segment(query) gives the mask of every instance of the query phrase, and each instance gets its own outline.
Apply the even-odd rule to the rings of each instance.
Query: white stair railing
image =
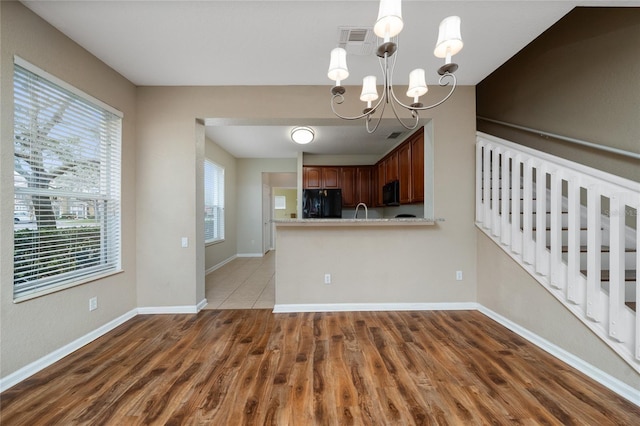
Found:
[[[618,353],[627,363],[640,373],[640,316],[637,311],[640,306],[640,289],[638,271],[640,254],[640,183],[622,178],[486,134],[478,132],[476,147],[476,225],[493,240],[588,327]]]

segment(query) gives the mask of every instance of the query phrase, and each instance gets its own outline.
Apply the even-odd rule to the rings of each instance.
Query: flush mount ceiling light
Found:
[[[408,91],[406,95],[414,100],[412,104],[406,105],[399,100],[393,90],[392,79],[393,71],[397,57],[393,55],[398,48],[397,44],[389,40],[401,32],[403,25],[401,10],[401,0],[380,0],[378,19],[374,27],[375,34],[384,40],[378,47],[377,52],[382,70],[383,83],[382,96],[378,95],[376,84],[376,77],[372,75],[364,77],[360,99],[368,104],[361,115],[355,116],[344,116],[338,113],[335,106],[344,102],[345,87],[341,86],[341,81],[346,79],[349,75],[346,60],[346,50],[339,47],[332,50],[331,55],[328,77],[336,82],[332,89],[331,108],[335,115],[342,119],[351,120],[366,118],[366,128],[369,134],[375,132],[381,121],[386,104],[390,103],[394,114],[403,127],[411,130],[417,127],[419,119],[418,112],[434,108],[445,102],[454,92],[457,82],[453,73],[458,69],[458,65],[451,62],[451,57],[460,51],[463,46],[460,30],[460,18],[456,16],[447,17],[440,23],[438,40],[433,54],[439,58],[445,58],[445,64],[438,69],[440,87],[451,85],[451,90],[443,99],[431,105],[425,106],[419,102],[419,97],[427,93],[428,89],[426,84],[424,68],[411,71]],[[411,116],[415,121],[411,124],[405,124],[398,115],[397,106],[405,108],[411,112]],[[380,108],[380,115],[375,125],[371,128],[372,115]],[[372,102],[377,100],[376,104],[372,106]]]
[[[291,132],[291,138],[295,143],[302,144],[308,144],[314,140],[314,130],[309,127],[295,127]]]

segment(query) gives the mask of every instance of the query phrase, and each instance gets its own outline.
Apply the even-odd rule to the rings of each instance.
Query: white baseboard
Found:
[[[3,378],[0,378],[0,393],[38,372],[51,365],[80,348],[98,338],[134,317],[138,314],[137,309],[134,309],[92,331],[68,344],[23,367]]]
[[[137,314],[142,314],[194,314],[199,311],[198,307],[202,302],[197,305],[171,306],[144,307],[137,308]],[[204,301],[206,305],[206,298]]]
[[[478,305],[478,310],[485,315],[499,323],[558,359],[566,363],[621,396],[625,398],[636,405],[640,406],[640,392],[636,389],[608,374],[552,343],[532,332],[497,313],[481,305]]]
[[[202,310],[206,305],[207,307],[208,302],[206,298],[202,300],[196,305],[196,311],[198,312]]]
[[[237,257],[240,258],[251,258],[258,257],[262,257],[265,255],[262,253],[243,253],[241,254],[237,254]]]
[[[227,259],[209,268],[205,271],[205,275],[207,275],[211,273],[225,265],[238,257],[238,255],[233,255]]]
[[[326,304],[275,304],[273,312],[277,313],[310,312],[331,312],[354,311],[419,311],[442,310],[477,310],[478,304],[474,302],[461,302],[459,303],[348,303]]]

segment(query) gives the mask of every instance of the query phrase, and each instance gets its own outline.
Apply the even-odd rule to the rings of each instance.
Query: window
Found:
[[[25,212],[30,220],[14,220],[14,300],[19,301],[83,283],[119,271],[121,267],[120,202],[120,162],[122,114],[32,65],[16,57],[14,67],[14,212]]]
[[[205,212],[204,216],[205,224],[205,243],[212,243],[224,240],[224,168],[210,161],[205,159],[204,170],[204,204]]]

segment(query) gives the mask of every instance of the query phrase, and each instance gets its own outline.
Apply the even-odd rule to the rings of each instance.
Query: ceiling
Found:
[[[280,1],[270,0],[248,1],[187,0],[161,1],[142,0],[136,1],[23,1],[26,6],[136,85],[145,86],[292,85],[326,85],[328,89],[332,82],[326,77],[330,50],[337,46],[339,27],[372,27],[377,17],[378,1]],[[394,85],[408,84],[408,72],[417,66],[427,69],[427,84],[437,84],[436,70],[443,61],[433,56],[439,22],[447,15],[460,15],[462,22],[461,33],[466,46],[454,59],[461,66],[456,75],[460,85],[476,85],[507,60],[576,6],[618,6],[640,5],[640,1],[576,0],[487,1],[477,0],[455,1],[414,0],[402,2],[404,27],[399,40],[398,61],[394,76]],[[300,150],[320,154],[381,154],[387,151],[389,142],[381,139],[393,131],[403,130],[386,119],[374,138],[366,133],[362,122],[325,121],[317,123],[316,141],[301,148],[290,142],[289,133],[293,125],[313,123],[236,123],[217,125],[215,117],[207,121],[207,135],[235,157],[295,157]],[[348,55],[350,77],[343,84],[358,85],[364,75],[380,72],[375,56]],[[338,142],[347,138],[350,146]]]

